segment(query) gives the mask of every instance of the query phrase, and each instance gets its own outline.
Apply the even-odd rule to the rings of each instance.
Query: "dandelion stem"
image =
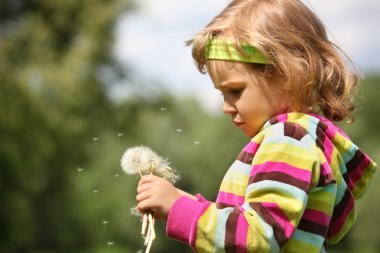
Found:
[[[143,215],[142,228],[141,232],[142,236],[145,236],[146,232],[147,224],[148,221],[148,217],[147,213],[144,213]]]

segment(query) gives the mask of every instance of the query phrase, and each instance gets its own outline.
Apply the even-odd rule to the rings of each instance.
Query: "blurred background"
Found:
[[[221,96],[213,89],[208,77],[198,73],[191,58],[190,48],[184,46],[184,41],[190,38],[224,7],[230,1],[222,0],[162,1],[150,0],[137,1],[127,0],[64,0],[60,1],[40,0],[1,0],[0,5],[0,253],[51,253],[55,252],[76,253],[113,253],[144,252],[139,219],[130,214],[130,209],[136,205],[135,196],[137,177],[124,175],[120,167],[120,158],[127,148],[138,145],[146,145],[170,160],[183,176],[177,186],[194,194],[200,192],[209,199],[215,199],[219,184],[227,168],[248,139],[221,114]],[[353,140],[376,161],[380,161],[380,103],[378,99],[380,80],[380,34],[376,31],[380,22],[380,2],[376,0],[350,1],[304,0],[318,14],[327,27],[332,37],[352,58],[363,75],[362,84],[357,97],[357,122],[353,125],[341,124]],[[376,194],[380,189],[379,178],[377,174],[369,191],[358,203],[358,220],[354,228],[342,242],[331,248],[330,252],[350,252],[371,253],[380,251],[379,215],[380,199]],[[152,252],[192,252],[188,247],[166,238],[164,222],[156,225],[159,237],[154,241]]]

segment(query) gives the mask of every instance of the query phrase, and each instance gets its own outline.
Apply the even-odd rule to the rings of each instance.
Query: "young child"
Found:
[[[353,96],[358,82],[357,78],[348,68],[340,50],[327,37],[325,29],[320,20],[299,0],[234,0],[188,43],[193,46],[193,56],[200,71],[209,74],[215,86],[224,96],[223,112],[231,116],[232,122],[252,139],[242,150],[225,175],[215,202],[210,202],[198,194],[194,196],[176,188],[163,179],[152,176],[142,177],[137,189],[138,210],[153,210],[156,217],[167,220],[167,236],[188,244],[197,252],[326,252],[326,245],[339,242],[353,225],[355,218],[355,200],[363,195],[375,172],[376,164],[354,144],[332,121],[341,121],[348,118],[353,119]]]

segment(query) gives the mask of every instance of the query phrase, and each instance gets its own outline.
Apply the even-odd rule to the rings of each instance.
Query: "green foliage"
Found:
[[[0,5],[0,23],[1,27],[0,38],[0,137],[0,165],[1,169],[0,186],[0,247],[2,252],[30,252],[57,249],[56,251],[69,252],[74,249],[91,245],[91,232],[89,227],[81,226],[82,216],[76,214],[77,194],[71,191],[74,184],[69,175],[92,157],[85,147],[96,129],[106,126],[112,105],[105,92],[105,87],[96,75],[101,65],[111,64],[110,49],[112,45],[112,29],[119,14],[132,6],[126,1],[19,1],[2,1]]]

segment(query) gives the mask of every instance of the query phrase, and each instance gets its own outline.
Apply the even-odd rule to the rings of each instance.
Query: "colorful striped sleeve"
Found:
[[[308,198],[308,192],[318,181],[320,166],[315,142],[302,127],[287,123],[280,123],[268,128],[253,139],[242,152],[226,174],[221,187],[217,202],[213,203],[200,198],[196,201],[185,197],[178,199],[170,211],[167,223],[167,233],[168,237],[187,243],[197,252],[234,252],[238,253],[255,252],[279,252],[282,246],[291,238],[297,227],[305,210]],[[224,199],[224,203],[220,204],[219,199]]]

